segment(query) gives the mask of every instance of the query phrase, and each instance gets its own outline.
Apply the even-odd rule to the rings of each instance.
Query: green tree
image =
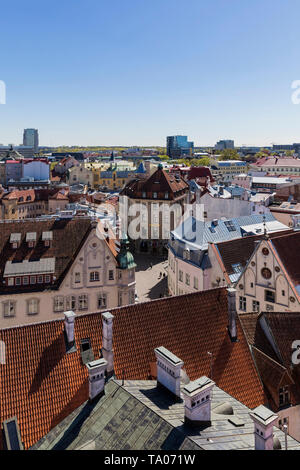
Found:
[[[238,154],[237,150],[233,149],[224,149],[221,153],[219,160],[239,160],[240,158]]]

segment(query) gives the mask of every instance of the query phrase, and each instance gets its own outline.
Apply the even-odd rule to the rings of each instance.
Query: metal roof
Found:
[[[11,243],[15,242],[19,242],[21,239],[21,233],[12,233],[10,236],[10,241]]]
[[[205,248],[209,242],[217,243],[215,242],[227,241],[243,237],[244,234],[262,228],[263,233],[264,216],[265,218],[267,232],[271,232],[281,230],[286,230],[289,228],[277,221],[271,213],[269,213],[262,215],[253,215],[223,220],[218,220],[216,225],[212,222],[206,222],[198,220],[191,216],[174,230],[171,232],[174,239],[186,244],[192,249],[198,249]],[[233,227],[229,231],[229,227]]]
[[[54,273],[55,269],[55,258],[43,258],[38,261],[34,261],[24,260],[22,262],[18,263],[10,261],[6,263],[3,277],[14,276],[12,275],[46,274],[50,274]]]
[[[36,241],[37,236],[36,232],[28,232],[26,235],[26,241]]]

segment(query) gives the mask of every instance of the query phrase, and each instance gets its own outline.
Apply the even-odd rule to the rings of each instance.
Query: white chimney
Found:
[[[237,331],[236,318],[237,314],[236,309],[236,289],[232,288],[228,288],[227,290],[228,304],[228,331],[232,342],[236,341],[237,339]]]
[[[262,405],[260,405],[251,412],[249,413],[254,423],[255,449],[256,450],[273,450],[274,443],[273,434],[273,426],[278,416],[274,414],[271,410]]]
[[[102,359],[95,360],[86,364],[88,370],[89,376],[89,399],[92,400],[98,396],[104,391],[105,379],[105,370],[107,366],[107,362],[104,358],[100,358]]]
[[[204,424],[211,425],[211,397],[212,389],[215,384],[212,380],[205,376],[204,376],[184,386],[183,392],[185,404],[185,421],[190,424],[199,425]]]
[[[75,313],[72,311],[68,311],[64,312],[65,319],[64,322],[65,330],[67,341],[69,345],[74,343],[75,339],[74,331]]]
[[[103,333],[102,346],[102,353],[104,358],[107,362],[107,372],[108,376],[112,375],[114,370],[113,347],[113,322],[114,316],[109,312],[103,312],[102,315],[102,326],[103,330],[102,335]]]
[[[160,385],[167,389],[176,397],[180,400],[180,385],[181,369],[184,364],[184,362],[172,353],[165,348],[162,346],[154,349],[155,354],[157,362],[157,385]]]

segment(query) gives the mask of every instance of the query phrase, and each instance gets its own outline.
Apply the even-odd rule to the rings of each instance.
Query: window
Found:
[[[196,277],[194,277],[194,288],[197,289],[198,289],[198,278]]]
[[[15,280],[15,285],[21,285],[21,278],[20,277],[16,277]]]
[[[91,272],[90,275],[90,282],[94,282],[99,281],[99,272],[97,271],[93,272]]]
[[[284,386],[286,387],[279,388],[279,405],[281,406],[286,405],[290,403],[290,400],[288,386]]]
[[[6,317],[11,317],[15,316],[16,312],[15,313],[16,307],[15,309],[16,303],[13,301],[7,301],[3,302],[3,316]]]
[[[54,312],[60,312],[64,310],[64,297],[62,296],[58,296],[54,298]]]
[[[179,271],[179,281],[182,282],[183,280],[183,273],[180,269]]]
[[[28,276],[24,276],[23,279],[23,285],[28,285],[29,283],[29,277]]]
[[[225,221],[224,224],[230,233],[231,232],[236,231],[236,228],[232,221]]]
[[[265,290],[265,300],[266,302],[270,302],[275,303],[275,292],[269,290]]]
[[[80,283],[81,282],[80,279],[80,272],[75,272],[75,283]]]
[[[114,271],[113,270],[109,270],[109,280],[114,280]]]
[[[118,306],[122,306],[122,294],[120,291],[118,294]]]
[[[253,300],[252,304],[252,308],[253,312],[259,312],[260,305],[259,301]]]
[[[169,193],[167,192],[165,192],[165,199],[168,199],[169,195]]]
[[[30,284],[36,284],[36,276],[30,276]]]
[[[78,297],[78,308],[79,310],[83,310],[88,309],[88,296],[85,294],[83,294]]]
[[[232,264],[232,266],[234,273],[241,273],[243,269],[241,264],[239,263],[235,263],[237,264]]]
[[[39,299],[34,299],[36,298],[27,300],[27,311],[28,315],[34,315],[39,313]]]
[[[98,295],[98,300],[97,305],[98,309],[106,308],[107,306],[107,295],[106,293],[102,293]]]
[[[66,311],[73,310],[71,311],[76,310],[76,297],[74,296],[67,296],[66,299]]]
[[[186,274],[186,285],[190,285],[190,275],[188,274]]]
[[[157,192],[153,192],[153,198],[155,198],[156,200],[157,196]]]
[[[146,192],[142,192],[142,197],[145,198],[146,198]]]
[[[43,277],[44,276],[41,275],[37,276],[37,283],[43,283]]]
[[[246,311],[246,297],[241,297],[240,295],[239,300],[239,309],[242,311]]]

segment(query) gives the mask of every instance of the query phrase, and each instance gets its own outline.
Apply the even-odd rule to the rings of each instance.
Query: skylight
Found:
[[[235,226],[231,220],[227,221],[224,222],[224,223],[229,232],[231,232],[236,231],[236,227]]]

